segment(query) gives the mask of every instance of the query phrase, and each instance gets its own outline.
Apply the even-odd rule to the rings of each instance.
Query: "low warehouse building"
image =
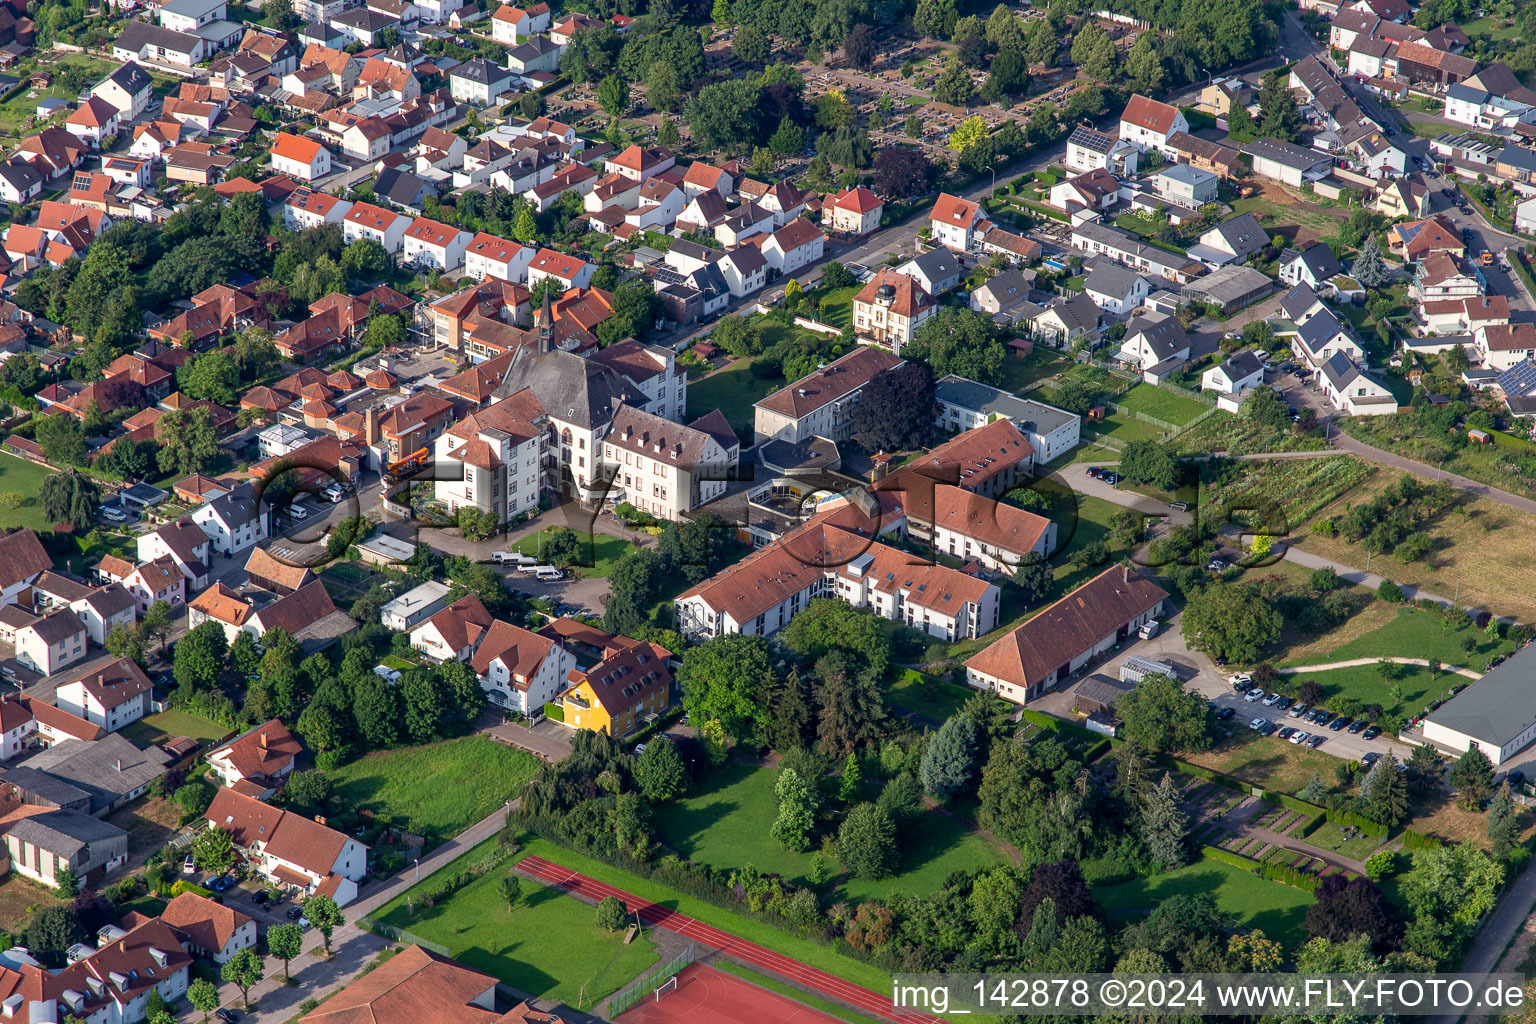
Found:
[[[1529,697],[1536,686],[1536,645],[1523,649],[1435,710],[1424,720],[1422,730],[1425,741],[1461,753],[1476,745],[1496,767],[1512,757],[1536,739],[1536,705]]]

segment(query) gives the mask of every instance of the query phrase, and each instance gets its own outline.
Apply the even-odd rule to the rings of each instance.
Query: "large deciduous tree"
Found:
[[[1238,582],[1218,582],[1188,596],[1183,622],[1183,630],[1190,646],[1214,657],[1224,657],[1234,662],[1257,663],[1264,651],[1279,638],[1283,622],[1279,613],[1249,584]]]
[[[700,721],[717,721],[728,735],[739,740],[755,736],[770,713],[766,700],[772,673],[765,641],[760,637],[728,633],[685,651],[677,679],[683,691],[683,704],[692,717]]]

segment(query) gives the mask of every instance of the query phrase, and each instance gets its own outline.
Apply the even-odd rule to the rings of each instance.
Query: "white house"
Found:
[[[985,219],[978,204],[946,193],[941,193],[930,213],[930,226],[932,238],[938,243],[965,253],[971,249],[978,234],[977,228]]]
[[[1334,408],[1351,415],[1389,415],[1398,412],[1397,401],[1390,391],[1376,379],[1361,369],[1343,353],[1335,353],[1322,367],[1317,379],[1319,389]]]
[[[280,131],[271,147],[271,165],[275,172],[285,174],[303,181],[314,181],[330,173],[331,167],[330,152],[317,140]]]
[[[860,236],[870,233],[879,227],[884,203],[871,191],[861,185],[836,194],[822,206],[823,224],[835,233],[853,236]]]
[[[575,656],[552,640],[501,620],[494,620],[469,662],[478,676],[489,700],[493,704],[526,714],[541,708],[566,687],[566,675],[578,667]]]
[[[471,593],[438,611],[411,627],[408,635],[412,646],[421,651],[430,659],[439,663],[466,660],[472,655],[492,623],[494,618],[476,595]]]
[[[331,223],[340,224],[344,222],[345,216],[352,206],[352,202],[323,192],[300,188],[290,195],[283,205],[283,222],[290,230],[301,231]]]
[[[108,731],[113,732],[140,719],[149,713],[152,686],[149,678],[132,659],[122,658],[60,685],[56,691],[55,701],[58,707]]]
[[[147,108],[153,96],[153,82],[149,75],[133,61],[123,63],[92,89],[92,95],[100,97],[117,109],[121,119],[130,121],[139,117]]]
[[[1171,363],[1176,365],[1188,360],[1190,353],[1190,344],[1180,322],[1171,315],[1153,312],[1137,316],[1129,323],[1117,358],[1146,372]]]
[[[257,926],[255,920],[238,910],[215,902],[196,893],[184,892],[172,899],[159,914],[160,922],[174,928],[193,955],[206,956],[217,964],[224,964],[241,949],[255,947],[257,939]]]
[[[341,907],[356,899],[358,883],[366,878],[368,848],[355,839],[307,817],[282,810],[229,788],[220,788],[204,815],[210,827],[228,831],[235,847],[244,854],[247,865],[272,884],[307,897],[318,893],[328,895]]]
[[[88,633],[84,622],[79,615],[67,608],[62,608],[34,620],[15,630],[15,657],[18,662],[45,676],[51,675],[84,658],[87,650]]]
[[[528,266],[535,254],[535,249],[481,231],[474,236],[465,247],[463,256],[465,276],[481,281],[488,277],[511,283],[519,283],[526,279]]]
[[[596,268],[577,257],[563,254],[549,248],[540,248],[528,265],[528,283],[530,287],[545,278],[554,278],[566,289],[587,287]]]
[[[451,588],[439,582],[429,580],[381,606],[381,622],[392,631],[407,632],[426,619],[447,607],[447,600]]]
[[[244,482],[227,493],[217,496],[193,511],[191,517],[210,539],[214,550],[226,556],[232,556],[248,549],[269,536],[269,513],[250,482]]]
[[[1126,314],[1142,305],[1151,291],[1146,279],[1128,268],[1106,261],[1102,261],[1085,277],[1083,291],[1101,310],[1118,315]]]
[[[51,568],[53,563],[34,530],[28,528],[0,537],[0,607],[16,604],[19,597],[42,572]]]
[[[1235,353],[1220,364],[1205,371],[1201,378],[1201,390],[1213,390],[1223,394],[1240,394],[1257,386],[1263,379],[1263,367],[1257,355],[1251,351],[1244,350]]]
[[[1137,146],[1126,140],[1085,127],[1077,127],[1069,136],[1064,165],[1067,170],[1075,174],[1101,169],[1119,177],[1130,176],[1136,173],[1139,155]]]
[[[1315,243],[1301,252],[1289,251],[1283,255],[1278,271],[1278,279],[1293,287],[1304,284],[1315,291],[1321,288],[1325,282],[1343,272],[1342,266],[1330,247],[1323,243]]]
[[[1189,127],[1186,117],[1177,107],[1156,101],[1136,93],[1127,103],[1120,120],[1120,139],[1134,144],[1142,150],[1155,149],[1171,160],[1177,159],[1177,153],[1169,144],[1169,137],[1179,132],[1188,133]]]
[[[395,253],[401,250],[405,234],[412,222],[412,218],[366,202],[355,202],[343,217],[343,235],[345,242],[350,243],[365,237],[377,242],[388,252]]]
[[[406,230],[402,243],[402,260],[407,266],[428,267],[441,271],[447,271],[458,267],[463,263],[466,249],[473,237],[471,233],[419,216]]]
[[[302,751],[302,744],[276,717],[246,731],[208,752],[207,759],[210,774],[224,787],[239,788],[248,795],[263,799],[278,791],[295,767],[297,757]]]

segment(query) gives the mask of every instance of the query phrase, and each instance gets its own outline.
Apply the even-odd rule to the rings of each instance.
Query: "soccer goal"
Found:
[[[661,983],[655,990],[654,995],[655,1001],[659,1002],[664,993],[677,990],[678,984],[678,979],[677,975],[673,975]]]

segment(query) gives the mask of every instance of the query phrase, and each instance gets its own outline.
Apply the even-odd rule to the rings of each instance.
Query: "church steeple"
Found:
[[[554,347],[554,340],[553,321],[550,294],[550,289],[546,288],[543,294],[542,306],[536,320],[539,351],[543,353],[553,352]]]

